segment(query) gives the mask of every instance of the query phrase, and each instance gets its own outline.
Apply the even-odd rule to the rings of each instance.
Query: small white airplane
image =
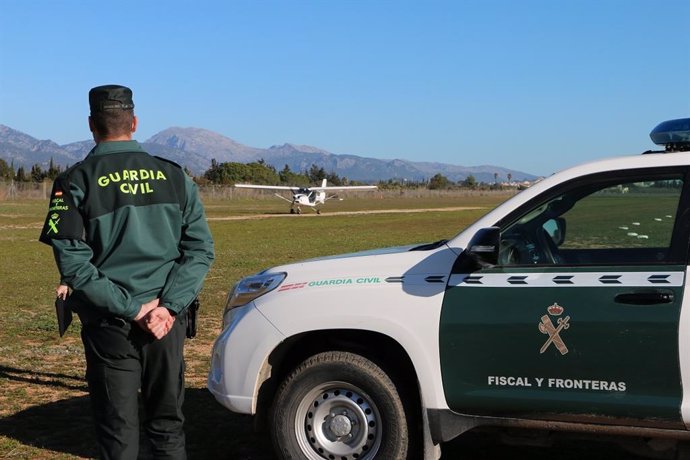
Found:
[[[339,198],[335,195],[327,195],[327,192],[333,191],[356,190],[372,190],[377,189],[377,186],[327,186],[327,180],[323,179],[321,186],[313,187],[285,186],[253,185],[255,184],[235,184],[236,188],[260,189],[267,190],[290,191],[292,194],[292,200],[278,193],[274,195],[291,203],[290,214],[301,214],[301,206],[308,206],[314,209],[317,214],[320,214],[319,206],[323,205],[328,199]]]

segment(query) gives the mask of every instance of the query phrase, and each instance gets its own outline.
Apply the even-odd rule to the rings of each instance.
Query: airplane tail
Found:
[[[327,185],[327,179],[324,178],[322,182],[322,187],[326,187]]]

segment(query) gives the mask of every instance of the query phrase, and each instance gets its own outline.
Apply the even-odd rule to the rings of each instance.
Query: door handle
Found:
[[[614,301],[618,303],[634,305],[651,305],[672,303],[674,300],[673,292],[667,291],[640,291],[642,292],[623,293],[616,295]]]

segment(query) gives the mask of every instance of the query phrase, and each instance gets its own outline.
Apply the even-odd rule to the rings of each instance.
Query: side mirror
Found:
[[[497,227],[490,227],[481,229],[473,236],[465,250],[466,254],[473,260],[482,267],[491,267],[497,265],[498,261],[500,236],[500,229]]]

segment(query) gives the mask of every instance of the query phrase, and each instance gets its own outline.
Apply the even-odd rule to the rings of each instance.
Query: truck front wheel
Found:
[[[376,364],[360,355],[347,352],[326,352],[309,357],[290,373],[278,389],[270,415],[271,436],[277,452],[284,459],[307,459],[311,460],[332,459],[344,460],[391,459],[407,459],[408,441],[408,421],[397,389],[386,373]]]

